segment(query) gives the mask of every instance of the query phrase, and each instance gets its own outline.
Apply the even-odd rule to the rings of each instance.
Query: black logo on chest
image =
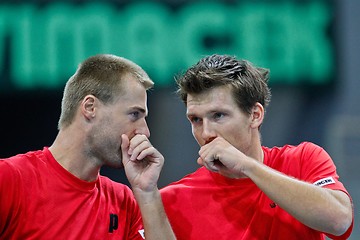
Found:
[[[110,214],[109,232],[109,233],[113,233],[113,231],[118,229],[118,215],[116,214]]]

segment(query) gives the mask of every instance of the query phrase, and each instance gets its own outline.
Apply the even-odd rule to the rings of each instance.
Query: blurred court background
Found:
[[[262,131],[263,145],[270,146],[299,143],[303,141],[311,141],[324,147],[331,155],[338,168],[341,179],[353,197],[355,208],[355,225],[351,240],[360,239],[359,215],[360,195],[360,105],[360,81],[359,77],[360,61],[360,1],[354,0],[243,0],[209,1],[171,0],[145,1],[115,0],[111,1],[65,1],[37,0],[27,1],[0,1],[0,157],[5,157],[51,145],[57,133],[57,124],[63,87],[68,78],[74,73],[79,62],[91,55],[99,53],[111,53],[129,58],[142,66],[156,83],[155,88],[149,92],[149,123],[152,143],[164,154],[166,161],[159,183],[161,187],[179,179],[197,168],[196,162],[198,147],[191,134],[190,126],[185,117],[185,108],[175,94],[174,77],[205,55],[215,53],[228,54],[247,59],[258,65],[271,69],[272,101],[267,111]],[[121,170],[103,168],[102,173],[117,181],[127,183]]]

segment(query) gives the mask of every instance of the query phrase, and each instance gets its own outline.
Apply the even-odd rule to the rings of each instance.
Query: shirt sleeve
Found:
[[[333,161],[328,153],[322,148],[314,144],[310,143],[305,143],[302,158],[304,168],[303,171],[306,181],[320,187],[343,191],[348,195],[351,201],[352,200],[350,195],[344,186],[339,180],[339,176],[336,171],[336,167]],[[325,234],[332,239],[336,239],[338,240],[343,239],[347,239],[350,235],[352,231],[354,223],[354,213],[352,223],[347,231],[341,236],[334,236],[329,234]]]
[[[333,161],[328,153],[322,148],[312,143],[304,143],[301,159],[302,159],[302,167],[303,177],[306,181],[318,186],[343,191],[348,194],[348,193],[343,184],[339,181],[339,177],[336,171],[336,167]]]
[[[4,160],[0,160],[0,238],[7,232],[12,231],[11,228],[13,226],[12,222],[18,212],[19,206],[20,191],[19,190],[20,186],[19,185],[19,174],[16,170],[8,161]]]
[[[135,240],[141,240],[145,239],[145,236],[144,229],[141,216],[140,211],[138,207],[136,207],[136,209],[134,212],[134,217],[132,221],[133,223],[131,232],[132,234],[132,236],[130,236],[130,239]]]
[[[145,239],[144,234],[144,229],[140,210],[138,205],[136,201],[130,188],[126,187],[128,199],[130,203],[129,215],[130,221],[130,229],[128,239],[133,240],[141,240]]]

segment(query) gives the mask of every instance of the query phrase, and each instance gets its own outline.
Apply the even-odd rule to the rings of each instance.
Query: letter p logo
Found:
[[[109,232],[112,233],[113,233],[113,231],[118,229],[118,216],[115,214],[110,214]]]

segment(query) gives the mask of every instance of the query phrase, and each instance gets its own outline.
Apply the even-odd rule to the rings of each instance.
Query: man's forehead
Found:
[[[210,103],[222,102],[226,102],[230,100],[232,100],[233,97],[231,93],[229,88],[221,87],[217,87],[197,94],[188,94],[187,99],[187,105],[194,105]]]

